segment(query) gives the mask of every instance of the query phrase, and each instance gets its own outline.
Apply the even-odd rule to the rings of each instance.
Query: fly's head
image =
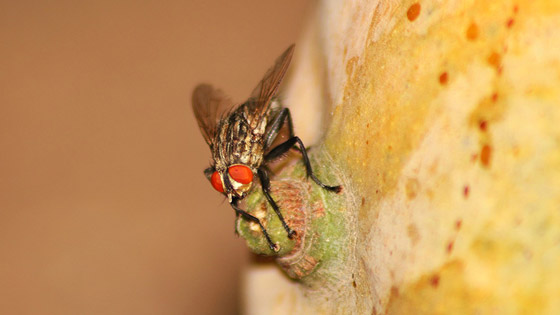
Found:
[[[251,189],[253,185],[254,171],[249,166],[242,164],[234,164],[224,168],[220,168],[212,167],[206,170],[205,169],[205,174],[215,190],[222,193],[228,197],[228,201],[231,203],[234,198],[240,200],[244,198]]]

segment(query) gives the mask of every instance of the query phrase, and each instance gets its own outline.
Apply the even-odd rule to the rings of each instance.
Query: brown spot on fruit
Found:
[[[392,285],[390,295],[393,297],[398,297],[399,295],[399,291],[397,287],[393,286]]]
[[[444,72],[440,74],[439,79],[439,83],[442,85],[446,85],[448,81],[448,73],[446,72]]]
[[[464,186],[463,190],[463,194],[465,198],[468,198],[469,194],[469,191],[470,189],[468,185]]]
[[[502,101],[498,102],[498,98],[502,100],[504,94],[499,95],[495,90],[494,92],[488,94],[488,96],[480,99],[478,105],[470,114],[468,118],[471,126],[482,132],[486,132],[489,130],[490,124],[494,124],[502,119],[507,108],[507,103]],[[497,69],[498,75],[503,66],[500,63],[500,56],[497,54],[488,58],[488,61],[494,65]],[[482,134],[478,135],[483,137],[481,143],[489,143],[488,135]]]
[[[466,38],[471,41],[473,41],[477,39],[479,32],[478,27],[475,23],[471,23],[467,29],[466,32]]]
[[[507,28],[511,28],[512,27],[514,23],[514,20],[515,19],[511,18],[507,20],[506,25]]]
[[[362,197],[361,200],[361,206],[364,206],[365,204],[365,197]]]
[[[477,161],[478,157],[478,154],[474,153],[476,154],[472,154],[471,156],[471,160],[473,163]]]
[[[437,288],[439,284],[440,280],[440,276],[438,274],[434,274],[429,280],[431,286],[435,288]]]
[[[420,13],[421,9],[421,5],[419,3],[415,3],[411,5],[407,11],[407,17],[409,21],[413,21],[417,19]]]
[[[417,179],[415,178],[411,178],[409,179],[408,179],[406,184],[405,186],[405,190],[407,198],[410,200],[414,199],[417,195],[419,188],[420,185]]]
[[[450,241],[448,244],[446,249],[448,254],[450,254],[451,253],[453,249],[454,243],[453,241]]]
[[[487,167],[490,165],[490,161],[492,152],[492,148],[488,145],[484,145],[481,150],[480,157],[481,162],[483,166]]]
[[[484,132],[488,131],[487,130],[488,124],[486,120],[483,120],[479,122],[479,129]]]
[[[420,235],[418,231],[418,228],[413,224],[409,224],[407,227],[407,234],[411,241],[412,245],[416,245],[420,239]]]
[[[456,230],[460,230],[462,224],[462,220],[457,220],[455,223],[455,228]]]
[[[490,65],[498,70],[501,64],[501,55],[495,51],[491,53],[488,58],[487,61]]]

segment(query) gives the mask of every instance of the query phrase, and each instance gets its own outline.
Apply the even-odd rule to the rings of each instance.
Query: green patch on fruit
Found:
[[[246,210],[261,220],[272,240],[279,247],[276,253],[269,246],[258,224],[239,218],[237,226],[238,233],[247,241],[248,247],[257,254],[277,257],[278,263],[291,278],[301,279],[311,275],[321,275],[326,272],[330,273],[329,278],[334,279],[333,273],[339,274],[341,268],[348,268],[351,249],[354,242],[354,233],[349,233],[351,224],[353,224],[348,206],[348,197],[346,184],[322,146],[310,153],[311,163],[315,174],[326,185],[343,185],[342,191],[337,193],[326,190],[307,178],[304,164],[300,161],[283,169],[271,182],[271,193],[287,223],[297,234],[290,239],[280,220],[260,190],[256,188],[246,199]]]

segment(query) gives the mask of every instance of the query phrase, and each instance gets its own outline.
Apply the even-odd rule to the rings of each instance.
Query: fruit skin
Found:
[[[448,2],[422,1],[419,15],[411,22],[406,13],[413,2],[360,2],[345,4],[325,0],[318,4],[317,15],[298,47],[301,51],[285,103],[309,104],[309,114],[293,111],[296,128],[302,125],[296,118],[317,116],[323,110],[327,129],[322,145],[336,167],[348,178],[349,186],[344,192],[353,197],[347,213],[356,218],[347,230],[356,234],[356,242],[341,242],[350,246],[348,268],[339,274],[340,286],[332,285],[327,276],[313,279],[315,285],[290,282],[274,267],[254,267],[245,278],[247,313],[292,311],[296,313],[380,313],[451,314],[523,313],[560,314],[560,216],[560,105],[560,33],[560,1],[452,1]],[[321,91],[310,96],[306,91]],[[333,209],[325,202],[326,212]]]

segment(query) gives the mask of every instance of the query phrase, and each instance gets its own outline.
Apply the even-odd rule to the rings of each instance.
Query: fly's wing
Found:
[[[273,67],[270,68],[265,74],[263,78],[252,92],[250,98],[247,102],[250,112],[254,114],[254,116],[259,122],[267,112],[271,102],[271,100],[276,94],[280,84],[288,68],[291,61],[295,45],[291,45],[276,61]]]
[[[192,107],[200,129],[204,138],[210,147],[212,147],[216,135],[218,122],[222,116],[232,108],[233,103],[220,89],[214,89],[211,85],[205,84],[200,84],[195,89],[192,96]]]

